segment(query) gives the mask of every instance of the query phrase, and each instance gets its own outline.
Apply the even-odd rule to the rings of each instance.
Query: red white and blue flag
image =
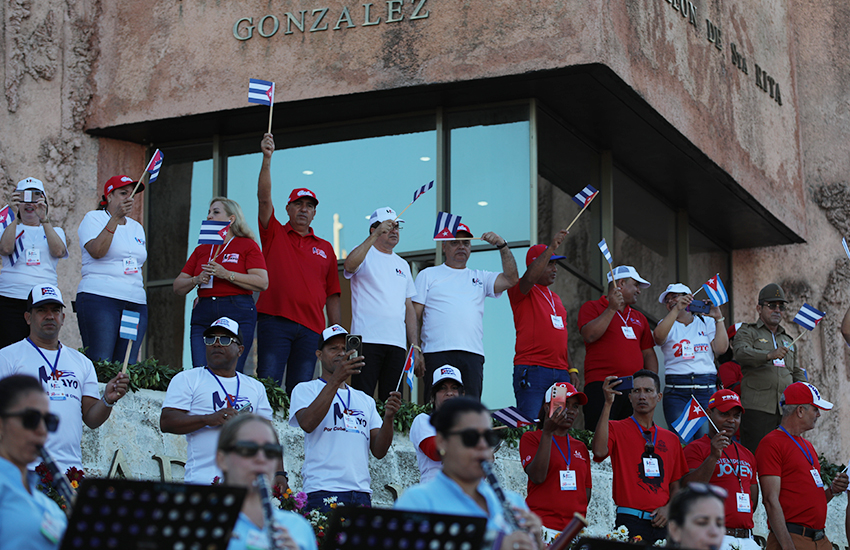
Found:
[[[572,198],[580,207],[584,208],[588,206],[589,204],[598,193],[598,190],[589,185],[588,185]]]
[[[810,331],[813,330],[826,314],[818,310],[806,303],[805,302],[794,318],[793,321]]]
[[[249,103],[255,103],[270,106],[274,103],[274,90],[275,86],[274,82],[251,78],[249,81],[248,97]]]
[[[692,395],[687,407],[679,418],[673,422],[672,426],[686,444],[708,419],[705,411],[695,398]]]
[[[515,407],[511,406],[491,413],[492,417],[501,423],[509,427],[517,428],[532,425],[534,424],[534,420],[527,418]]]
[[[15,215],[12,209],[7,205],[0,209],[0,224],[2,227],[4,229],[10,225],[15,219]]]
[[[149,174],[148,184],[153,183],[158,177],[161,166],[164,158],[162,153],[158,148],[154,154],[146,168],[146,170]]]
[[[24,232],[22,229],[15,239],[15,245],[12,253],[9,257],[11,266],[14,266],[24,252],[23,237]]]
[[[729,300],[728,294],[718,274],[717,274],[701,286],[705,290],[714,306],[718,307],[728,302]]]
[[[205,244],[216,245],[223,244],[230,224],[230,222],[206,220],[202,221],[198,244],[201,245]]]
[[[611,254],[608,248],[606,240],[603,238],[598,244],[599,248],[606,260],[609,264],[613,264],[613,259]]]
[[[434,181],[429,182],[431,183],[426,184],[415,190],[412,203],[414,202],[427,191],[433,188],[434,184]]]
[[[408,354],[404,364],[403,374],[406,375],[406,381],[412,392],[413,387],[414,373],[415,353],[415,349],[412,345]]]
[[[440,212],[438,215],[434,235],[434,240],[454,240],[461,220],[461,216],[444,212]]]
[[[123,310],[119,330],[119,337],[121,338],[135,341],[138,336],[138,326],[140,322],[140,313],[135,311]]]

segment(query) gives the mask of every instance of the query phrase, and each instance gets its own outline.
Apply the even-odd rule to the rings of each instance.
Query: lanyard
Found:
[[[644,433],[645,433],[643,429],[632,414],[631,418],[637,427],[642,438],[646,440]],[[658,428],[655,424],[655,430],[652,442],[654,448],[657,440]]]
[[[211,262],[216,258],[217,258],[223,254],[227,248],[234,238],[235,237],[231,237],[220,251],[213,258],[213,251],[215,247],[215,245],[210,245],[210,250],[209,261],[207,262]]]
[[[624,318],[618,309],[617,313],[619,317],[620,317],[623,322],[624,326],[628,326],[628,321],[630,318],[631,310],[630,306],[626,306],[628,307],[628,315]]]
[[[347,390],[348,404],[345,403],[336,391],[335,396],[340,399],[340,404],[343,405],[345,411],[348,412],[350,409],[350,399],[351,401],[350,387],[346,386]],[[319,378],[319,379],[327,385],[327,383],[323,378]]]
[[[27,341],[35,348],[47,364],[51,369],[51,374],[54,379],[58,379],[59,378],[57,369],[62,347],[61,343],[58,344],[58,348],[55,360],[53,365],[51,366],[49,361],[38,346],[35,345],[29,337],[27,337]]]
[[[798,447],[802,451],[810,465],[814,466],[813,458],[809,452],[789,433],[787,431],[784,427],[780,425],[779,427]]]
[[[741,470],[741,462],[739,450],[737,444],[733,441],[732,443],[735,448],[738,462],[737,463],[736,468],[733,469],[733,472],[738,480],[741,491],[744,492],[742,478],[740,474]],[[722,452],[723,456],[725,456],[731,463],[731,458],[726,453],[725,448]]]
[[[566,463],[567,470],[569,470],[570,463],[571,457],[571,453],[570,449],[571,445],[569,439],[569,435],[566,436],[568,447],[568,451],[567,455],[569,458],[565,457],[563,453],[554,436],[552,436],[552,440],[556,447],[559,452]]]
[[[237,386],[236,393],[235,397],[231,397],[227,391],[224,387],[221,381],[218,376],[210,370],[208,366],[207,369],[210,373],[216,380],[221,388],[224,392],[226,400],[228,404],[231,408],[235,408],[235,404],[238,399],[239,395],[240,382],[239,373],[236,374],[237,382]]]
[[[550,289],[546,288],[549,295],[547,297],[539,287],[539,285],[534,285],[540,292],[547,301],[552,309],[553,315],[557,315],[556,311],[555,306],[554,300]]]

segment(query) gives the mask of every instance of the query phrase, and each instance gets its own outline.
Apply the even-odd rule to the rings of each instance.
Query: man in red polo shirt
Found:
[[[330,243],[315,236],[310,225],[315,215],[318,202],[315,193],[307,189],[293,189],[285,210],[290,220],[283,226],[275,216],[272,195],[270,165],[275,146],[272,135],[265,134],[261,144],[263,160],[258,182],[260,236],[269,276],[269,288],[260,294],[257,304],[257,374],[260,378],[271,377],[280,384],[286,369],[286,390],[290,395],[295,385],[312,379],[316,361],[315,353],[321,333],[326,326],[324,311],[327,307],[327,326],[341,323],[340,288],[336,256]]]
[[[613,270],[613,278],[608,274],[608,295],[582,305],[578,317],[578,326],[585,343],[586,353],[584,364],[584,390],[589,402],[584,406],[585,428],[593,430],[597,423],[605,400],[602,385],[607,376],[627,376],[643,368],[658,373],[658,360],[653,348],[655,344],[651,328],[645,316],[632,308],[642,290],[649,287],[650,283],[639,276],[635,268],[631,266],[619,266]],[[617,420],[628,418],[632,411],[627,395],[617,395],[610,412],[610,419]]]
[[[712,423],[708,434],[684,447],[684,454],[691,472],[687,481],[709,483],[724,488],[728,495],[725,501],[726,519],[726,535],[723,548],[737,548],[741,550],[759,550],[759,546],[752,537],[753,514],[758,502],[758,490],[756,460],[750,451],[732,439],[739,427],[743,411],[739,396],[729,388],[715,392],[709,399],[707,413]]]
[[[833,497],[845,491],[848,486],[848,475],[844,472],[839,473],[827,487],[819,475],[820,467],[817,452],[811,443],[802,437],[803,433],[814,428],[821,410],[830,410],[834,405],[823,399],[815,386],[804,382],[795,382],[785,389],[780,402],[782,417],[778,428],[770,432],[761,439],[755,454],[759,467],[759,476],[770,532],[767,542],[767,550],[829,550],[832,546],[824,532],[828,503]]]

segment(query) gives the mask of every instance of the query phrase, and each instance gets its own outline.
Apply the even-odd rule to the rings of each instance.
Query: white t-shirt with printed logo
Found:
[[[18,223],[17,232],[23,231],[22,242],[24,250],[13,266],[9,256],[2,256],[2,270],[0,270],[0,295],[10,298],[25,300],[34,286],[41,284],[57,285],[57,278],[56,267],[60,259],[68,258],[67,245],[65,255],[61,258],[53,257],[50,253],[49,247],[43,226],[29,226]],[[53,228],[64,245],[66,238],[63,230],[58,227]],[[36,251],[28,261],[28,251]]]
[[[415,280],[416,294],[412,301],[425,305],[421,333],[423,353],[458,350],[484,355],[483,332],[484,299],[488,297],[499,297],[502,293],[495,294],[495,283],[499,273],[481,270],[461,269],[454,269],[444,264],[423,270]]]
[[[442,468],[442,462],[431,460],[420,448],[420,444],[428,438],[436,436],[436,430],[430,422],[431,415],[421,413],[415,417],[410,429],[409,436],[415,448],[416,452],[417,461],[420,473],[420,483],[425,483],[433,479]]]
[[[405,301],[417,293],[408,263],[394,253],[387,254],[378,250],[373,246],[367,253],[365,259],[354,274],[344,271],[345,278],[351,280],[352,325],[350,333],[362,335],[364,343],[391,345],[406,349],[407,341],[405,319],[406,310]]]
[[[331,406],[319,425],[310,433],[305,433],[305,457],[302,469],[303,492],[328,491],[334,492],[353,491],[371,493],[369,466],[370,440],[371,430],[380,429],[383,423],[377,411],[374,399],[362,392],[348,386],[338,391]],[[289,419],[290,426],[300,427],[295,413],[311,405],[326,384],[318,379],[297,384],[292,392]],[[342,412],[345,408],[352,409],[358,432],[347,432]]]
[[[183,371],[175,375],[169,384],[162,407],[186,411],[191,415],[202,415],[211,414],[229,405],[223,387],[230,396],[235,397],[235,408],[241,412],[251,412],[271,420],[273,414],[263,384],[255,379],[237,372],[235,377],[224,377],[216,376],[207,368],[200,367]],[[185,469],[184,482],[205,485],[211,484],[216,476],[221,477],[222,473],[215,463],[216,452],[220,427],[212,427],[208,426],[187,435],[187,460]]]
[[[710,343],[715,339],[716,329],[715,319],[709,317],[701,318],[695,315],[693,321],[687,326],[679,321],[675,321],[664,343],[661,347],[665,360],[665,375],[698,374],[713,374],[717,372],[714,360],[714,353]]]
[[[142,268],[147,256],[145,231],[142,226],[132,218],[126,218],[126,224],[117,226],[107,253],[102,258],[94,259],[84,246],[100,234],[110,219],[110,214],[104,210],[95,210],[87,213],[77,229],[82,255],[82,277],[76,292],[83,292],[146,305],[146,293],[143,285]]]
[[[81,449],[82,425],[82,397],[87,396],[96,399],[100,399],[97,377],[93,364],[87,357],[74,349],[63,345],[60,350],[51,350],[41,349],[41,354],[27,338],[0,349],[0,378],[15,374],[25,374],[39,379],[46,392],[50,389],[54,364],[59,352],[58,373],[58,387],[62,390],[50,400],[50,411],[60,417],[60,423],[56,432],[48,434],[46,447],[63,472],[72,466],[82,470]],[[38,460],[29,467],[33,470],[41,460]]]

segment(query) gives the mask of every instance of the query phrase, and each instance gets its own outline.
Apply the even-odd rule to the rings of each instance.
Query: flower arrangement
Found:
[[[42,462],[36,468],[36,472],[40,478],[37,488],[58,504],[62,510],[66,510],[67,504],[56,488],[54,477],[46,465]],[[69,480],[71,485],[75,490],[78,489],[80,483],[85,477],[84,471],[71,466],[66,472],[66,476]]]
[[[289,488],[282,492],[277,484],[273,489],[273,497],[278,501],[280,509],[290,511],[303,516],[312,526],[320,548],[322,547],[329,525],[329,520],[328,516],[318,510],[306,511],[307,495],[302,491],[295,493]],[[335,509],[343,504],[337,502],[337,497],[330,497],[323,500],[330,508]]]
[[[601,532],[588,527],[583,528],[571,543],[570,548],[574,548],[577,541],[584,537],[611,540],[636,544],[640,544],[643,540],[641,536],[630,537],[628,529],[624,525],[620,525],[612,531],[608,532],[603,531]],[[561,533],[544,527],[543,532],[543,541],[551,545]],[[656,542],[653,546],[658,547],[664,547],[667,541],[662,539]]]

